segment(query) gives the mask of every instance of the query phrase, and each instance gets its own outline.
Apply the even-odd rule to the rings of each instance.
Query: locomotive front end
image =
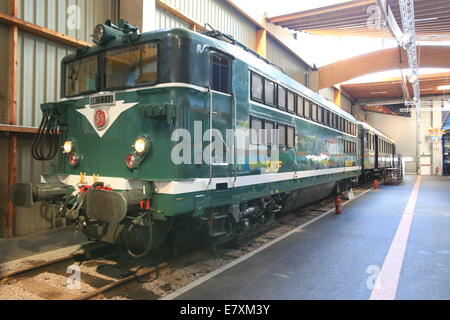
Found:
[[[164,241],[168,231],[169,220],[152,213],[153,179],[164,177],[166,173],[163,167],[156,168],[156,163],[168,163],[169,153],[165,152],[171,118],[170,101],[170,90],[147,90],[156,85],[159,79],[160,61],[160,41],[148,36],[143,40],[135,28],[122,21],[118,28],[109,22],[95,27],[94,40],[99,46],[78,49],[76,53],[63,59],[62,64],[61,100],[55,103],[42,104],[43,119],[32,148],[33,156],[36,160],[49,161],[50,165],[42,176],[43,184],[18,183],[13,187],[12,202],[19,207],[31,207],[37,202],[43,201],[57,209],[59,215],[78,225],[90,239],[117,244],[125,244],[131,255],[140,256],[157,247]]]

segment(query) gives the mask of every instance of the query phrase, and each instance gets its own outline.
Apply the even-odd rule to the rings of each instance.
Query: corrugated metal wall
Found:
[[[19,32],[18,51],[18,71],[17,114],[17,125],[38,127],[41,120],[40,104],[47,101],[57,101],[60,95],[60,63],[63,57],[68,54],[73,52],[74,50],[59,44],[25,32]]]
[[[291,77],[306,86],[306,81],[305,72],[310,71],[308,65],[304,64],[296,57],[290,52],[277,43],[277,42],[269,36],[267,38],[267,59],[278,66],[282,68],[285,73]]]
[[[41,120],[40,103],[58,100],[60,92],[60,63],[62,58],[74,49],[19,30],[18,49],[17,119],[17,125],[37,127]],[[19,0],[19,18],[24,20],[68,35],[83,41],[90,42],[90,35],[95,25],[103,22],[107,19],[117,20],[117,14],[118,0]],[[57,219],[53,210],[45,210],[38,204],[32,209],[17,209],[16,222],[16,236],[22,235],[54,227],[61,226],[64,222]],[[31,152],[32,136],[19,135],[17,155],[18,160],[17,169],[17,181],[39,183],[42,164],[32,159]],[[3,236],[5,222],[7,174],[7,161],[8,139],[3,135],[0,139],[0,196],[0,237]],[[0,25],[0,44],[7,48],[9,28]],[[7,53],[0,53],[0,64],[7,65]],[[0,114],[0,121],[5,124],[4,107]],[[0,102],[3,102],[4,93],[0,90]],[[2,90],[6,87],[6,83],[0,79]]]
[[[177,28],[185,28],[189,29],[190,25],[175,16],[164,10],[162,8],[156,7],[155,18],[155,27],[156,29]]]
[[[108,19],[117,20],[118,0],[19,0],[19,18],[35,24],[73,37],[90,43],[90,36],[95,25],[104,22]]]
[[[228,5],[225,1],[219,0],[165,0],[164,2],[203,26],[208,22],[212,27],[232,36],[250,48],[255,48],[256,40],[256,26],[236,10]],[[171,26],[166,24],[167,22],[171,23],[174,21],[157,18],[156,28],[166,28]],[[165,12],[162,12],[163,15],[169,13]]]
[[[3,48],[0,52],[0,61],[1,69],[2,76],[0,76],[0,123],[7,123],[8,119],[7,110],[8,95],[7,88],[7,84],[8,84],[6,75],[8,62],[8,50],[3,50]],[[3,25],[0,25],[0,45],[4,46],[4,48],[8,48],[9,34],[9,28]]]

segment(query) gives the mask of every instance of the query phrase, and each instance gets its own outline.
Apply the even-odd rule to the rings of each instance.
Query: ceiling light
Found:
[[[440,18],[436,17],[431,17],[433,18],[426,18],[416,19],[415,22],[421,22],[430,21],[437,20]]]
[[[437,90],[450,90],[450,85],[442,85],[440,86],[439,87],[438,85]]]

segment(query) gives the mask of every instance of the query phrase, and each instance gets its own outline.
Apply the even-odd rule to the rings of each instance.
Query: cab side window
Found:
[[[230,89],[230,67],[228,58],[222,55],[213,52],[212,61],[212,90],[221,92],[225,93],[229,93]]]

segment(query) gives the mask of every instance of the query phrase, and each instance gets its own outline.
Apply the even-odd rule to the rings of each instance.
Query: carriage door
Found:
[[[232,65],[233,61],[231,57],[216,51],[210,51],[210,57],[211,75],[209,97],[210,98],[209,105],[209,128],[213,133],[210,137],[216,146],[219,144],[223,147],[221,151],[216,148],[211,148],[207,151],[210,157],[210,178],[219,177],[229,177],[232,170],[233,148],[233,141],[227,141],[227,129],[233,129],[234,109],[234,100],[232,94],[232,83],[231,79],[232,73]],[[225,189],[230,186],[221,185],[216,187],[220,189]]]

